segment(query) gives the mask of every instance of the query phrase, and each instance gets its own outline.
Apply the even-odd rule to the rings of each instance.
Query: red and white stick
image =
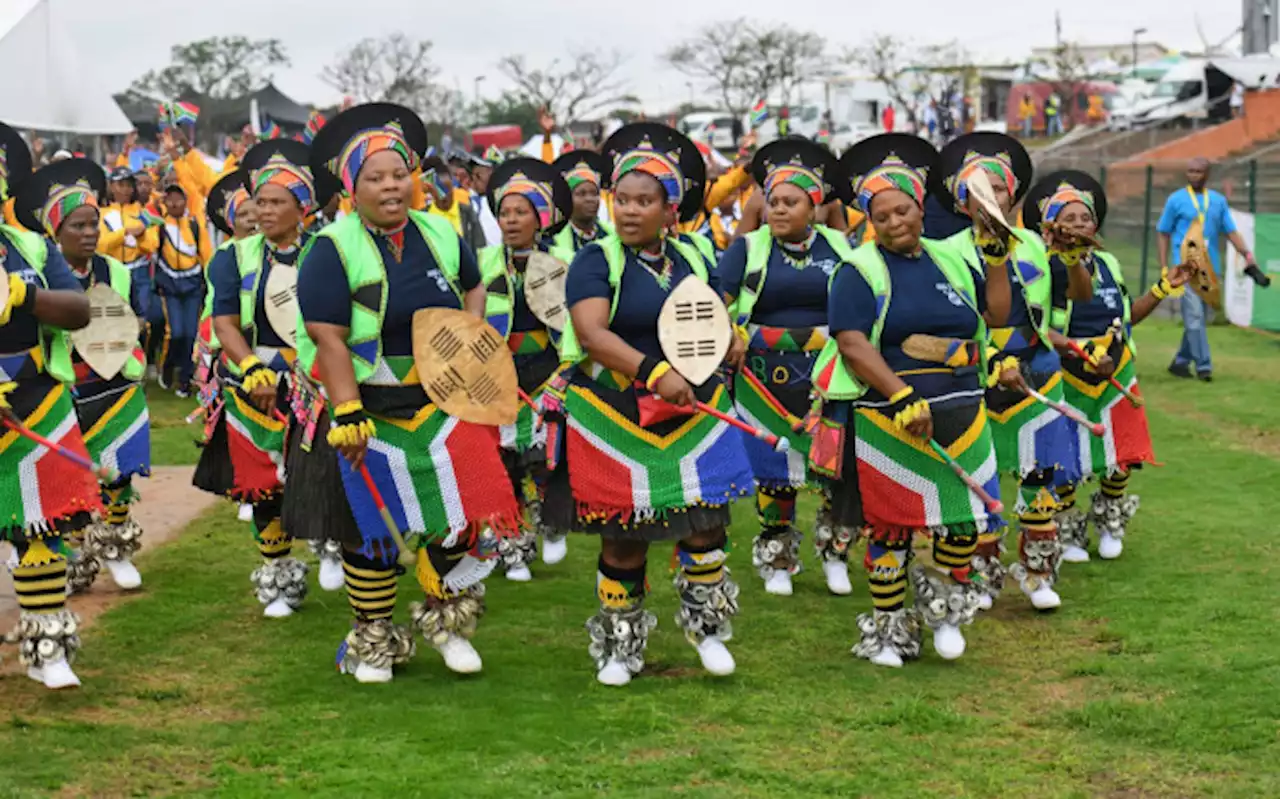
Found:
[[[768,444],[776,450],[785,452],[789,447],[789,441],[784,438],[780,438],[766,431],[757,428],[741,420],[720,411],[702,402],[697,402],[696,406],[698,410],[708,414]]]

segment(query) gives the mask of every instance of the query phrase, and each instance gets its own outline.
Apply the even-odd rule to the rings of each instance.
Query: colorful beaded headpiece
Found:
[[[511,195],[523,196],[532,204],[539,221],[540,228],[545,229],[559,221],[559,212],[555,205],[551,186],[528,178],[523,172],[517,172],[505,183],[494,191],[495,202],[499,208],[504,198]]]
[[[330,170],[339,177],[348,194],[354,194],[355,183],[361,169],[368,158],[376,153],[389,150],[398,153],[411,171],[419,167],[419,156],[410,148],[404,135],[403,129],[398,122],[392,121],[381,127],[362,131],[349,140],[339,155],[329,162]]]
[[[50,237],[56,237],[59,229],[68,216],[77,209],[84,206],[99,207],[94,191],[87,182],[82,180],[68,186],[54,185],[50,187],[48,200],[43,204],[40,213],[40,219]]]
[[[1053,194],[1039,202],[1043,222],[1053,222],[1066,205],[1075,202],[1079,202],[1086,206],[1092,215],[1096,218],[1095,200],[1092,192],[1081,190],[1066,182],[1061,182]]]
[[[822,175],[822,168],[812,169],[796,161],[777,165],[769,164],[764,186],[765,196],[768,197],[776,186],[786,183],[796,185],[808,194],[814,206],[822,205],[826,195],[826,183]]]
[[[637,148],[619,154],[615,162],[611,183],[615,186],[621,178],[632,172],[639,171],[651,175],[661,183],[666,191],[669,204],[678,207],[683,203],[686,179],[679,165],[680,152],[663,153],[654,149],[650,141],[647,137]]]
[[[562,174],[571,191],[576,189],[580,185],[587,182],[600,186],[601,182],[601,176],[584,161],[579,161],[569,170]]]
[[[250,199],[249,193],[245,188],[241,187],[225,195],[223,213],[224,218],[228,227],[234,229],[236,217],[240,208],[246,200]]]
[[[891,152],[881,164],[871,170],[856,183],[854,188],[858,204],[864,214],[869,214],[871,201],[878,194],[887,190],[899,190],[911,196],[916,203],[923,207],[927,174],[927,168],[917,168],[909,165]]]
[[[254,195],[265,185],[277,185],[291,192],[305,213],[314,205],[315,187],[310,168],[293,163],[277,152],[260,168],[254,171],[250,177]],[[229,225],[232,220],[228,217]]]
[[[956,200],[958,208],[962,213],[967,213],[968,205],[968,181],[977,169],[984,169],[994,178],[1005,186],[1010,197],[1015,198],[1018,186],[1018,180],[1009,154],[1003,152],[992,155],[968,151],[960,168],[954,175],[947,176],[946,183],[948,189]]]

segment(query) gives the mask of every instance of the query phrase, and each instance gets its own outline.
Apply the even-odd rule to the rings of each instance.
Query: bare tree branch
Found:
[[[413,40],[399,32],[381,39],[371,37],[361,40],[340,56],[336,63],[324,67],[320,78],[327,84],[361,102],[390,102],[404,105],[429,118],[433,108],[445,91],[435,83],[440,70],[431,60],[432,41],[426,40]]]
[[[956,41],[916,46],[890,35],[877,35],[846,54],[845,60],[858,66],[885,87],[895,106],[907,114],[909,123],[914,130],[921,127],[920,111],[931,101],[943,104],[944,100],[962,87],[964,82],[963,69],[970,60],[967,51]]]
[[[571,124],[607,106],[627,102],[635,102],[635,98],[625,93],[626,83],[615,76],[625,59],[619,52],[570,51],[568,63],[562,64],[559,58],[540,68],[530,66],[523,55],[507,56],[498,62],[498,69],[516,85],[519,94],[542,107],[563,125]]]

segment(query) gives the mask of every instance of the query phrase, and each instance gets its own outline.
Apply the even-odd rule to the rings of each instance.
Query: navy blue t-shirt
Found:
[[[386,236],[375,233],[373,237],[382,257],[388,283],[387,306],[382,329],[383,354],[387,356],[412,356],[412,321],[414,313],[420,309],[437,307],[462,309],[462,300],[450,286],[416,224],[410,223],[405,227],[402,260],[395,261]],[[298,301],[304,321],[349,326],[351,322],[351,300],[346,273],[333,240],[321,236],[312,247],[300,271]],[[480,274],[473,251],[459,238],[459,288],[465,293],[480,284]]]
[[[39,343],[39,322],[34,315],[15,310],[8,324],[0,328],[0,353],[18,353],[30,349]],[[63,290],[81,292],[81,287],[62,255],[50,239],[44,241],[47,251],[43,287],[52,290]],[[0,262],[6,274],[19,274],[26,283],[41,286],[40,280],[35,270],[22,256],[15,245],[0,231],[0,245],[4,250]]]
[[[240,316],[240,295],[241,281],[236,247],[232,246],[217,250],[208,267],[209,280],[214,293],[212,316]],[[272,262],[293,266],[310,236],[304,233],[296,246],[286,251],[275,250],[269,242],[265,242],[262,267],[258,280],[254,324],[259,346],[284,348],[289,345],[276,333],[265,314],[265,296]],[[243,319],[240,327],[245,328]]]
[[[664,289],[650,270],[640,262],[639,256],[629,248],[623,248],[625,259],[616,311],[608,328],[631,346],[646,355],[659,358],[663,356],[657,333],[657,323],[661,308],[670,292],[685,278],[693,274],[692,268],[675,248],[668,245],[666,251],[673,268],[669,286]],[[609,269],[605,255],[598,244],[590,244],[579,251],[571,265],[566,283],[566,305],[571,309],[577,303],[588,298],[603,298],[612,301],[614,292],[608,281]],[[712,290],[720,290],[715,276],[708,274]],[[711,264],[706,264],[709,273]]]
[[[799,269],[783,255],[781,245],[773,240],[767,265],[765,280],[752,312],[752,321],[757,324],[774,327],[796,328],[821,326],[827,323],[827,293],[829,278],[841,261],[825,238],[819,234],[813,241],[809,264]],[[720,259],[719,274],[722,292],[731,298],[736,298],[740,292],[747,261],[747,240],[743,238],[732,243]]]
[[[1073,338],[1086,338],[1104,335],[1116,319],[1123,319],[1123,306],[1125,289],[1117,284],[1112,278],[1109,269],[1096,258],[1092,258],[1085,264],[1093,279],[1094,287],[1093,299],[1085,303],[1078,302],[1072,303],[1072,313],[1066,336]],[[1055,256],[1051,261],[1055,277],[1055,289],[1054,306],[1061,308],[1066,308],[1066,268]],[[1062,273],[1063,287],[1060,299],[1056,292],[1058,270]]]

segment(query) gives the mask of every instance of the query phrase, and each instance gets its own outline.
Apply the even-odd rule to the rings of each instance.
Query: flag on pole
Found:
[[[754,129],[761,127],[769,117],[765,98],[761,98],[751,109],[751,127]]]
[[[319,111],[311,110],[309,118],[306,127],[302,135],[305,143],[310,144],[318,132],[326,123],[326,119]]]
[[[283,132],[278,124],[268,118],[265,123],[261,127],[261,132],[258,139],[265,141],[283,137]]]
[[[502,151],[495,145],[490,145],[485,151],[483,156],[484,160],[497,164],[501,163],[504,159]]]

